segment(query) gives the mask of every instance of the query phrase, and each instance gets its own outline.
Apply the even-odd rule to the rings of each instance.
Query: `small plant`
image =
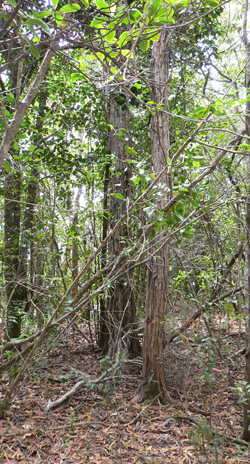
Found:
[[[238,404],[245,404],[249,406],[249,414],[250,412],[250,384],[247,383],[249,382],[244,381],[242,383],[241,381],[237,387],[230,387],[231,390],[235,391],[238,395],[239,397],[237,401]]]
[[[104,356],[106,357],[101,357],[99,358],[101,370],[104,371],[105,371],[112,367],[112,361],[110,357],[108,356]]]
[[[197,458],[201,462],[212,464],[220,464],[222,457],[223,451],[223,447],[224,439],[211,429],[210,425],[204,417],[198,423],[192,426],[189,435],[190,440],[192,440]]]

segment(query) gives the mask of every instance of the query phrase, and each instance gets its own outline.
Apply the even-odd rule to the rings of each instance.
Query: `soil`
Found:
[[[0,464],[32,463],[71,464],[89,463],[102,464],[132,464],[136,463],[155,464],[183,464],[212,463],[243,464],[250,463],[250,450],[242,441],[242,405],[237,403],[235,392],[229,388],[227,371],[200,321],[198,328],[196,324],[187,332],[175,340],[165,351],[166,385],[173,403],[162,406],[157,399],[141,404],[132,403],[140,382],[140,359],[121,360],[120,370],[103,383],[96,385],[90,381],[73,396],[54,410],[46,412],[47,402],[56,400],[72,388],[86,374],[95,379],[110,367],[109,360],[100,359],[100,354],[93,343],[87,343],[79,332],[68,329],[62,340],[45,355],[40,352],[29,374],[0,423]],[[229,367],[236,387],[244,380],[244,355],[233,356],[245,345],[241,324],[227,320],[213,322],[213,333]],[[9,382],[9,374],[2,375],[2,399]],[[80,327],[83,333],[87,327]]]

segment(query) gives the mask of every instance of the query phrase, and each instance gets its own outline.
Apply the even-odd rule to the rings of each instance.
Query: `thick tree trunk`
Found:
[[[245,380],[250,386],[250,159],[248,155],[246,158],[247,168],[247,187],[246,212],[246,238],[245,261],[245,299],[246,309],[248,316],[246,331],[246,352],[245,357],[246,361]],[[244,34],[244,39],[246,50],[246,87],[247,95],[250,96],[250,44],[247,39],[246,27],[247,21],[248,1],[246,1],[245,9]],[[246,404],[244,404],[244,414],[243,437],[244,440],[250,442],[250,397],[248,393],[246,393]],[[246,129],[246,134],[250,137],[250,101],[247,101],[246,106],[246,115],[245,119]]]
[[[137,356],[140,352],[140,346],[138,337],[132,334],[124,339],[124,345],[121,347],[121,341],[126,332],[134,330],[136,321],[136,309],[132,279],[132,275],[129,272],[126,277],[116,281],[115,285],[110,292],[108,300],[107,311],[103,311],[102,317],[107,319],[102,321],[101,326],[104,330],[100,336],[103,352],[113,356],[119,352],[125,350]],[[115,167],[110,183],[111,198],[110,203],[110,227],[113,228],[115,224],[126,211],[126,202],[129,197],[131,170],[130,165],[125,161],[129,156],[123,145],[129,145],[128,137],[129,129],[129,111],[126,104],[121,106],[113,99],[110,104],[110,124],[114,127],[110,134],[109,147],[109,152],[117,157]],[[113,235],[109,243],[109,255],[111,259],[119,256],[126,245],[126,240],[129,236],[128,224],[124,223]],[[121,137],[116,135],[117,132],[124,133],[125,143]],[[120,194],[124,199],[119,198]]]
[[[161,240],[161,229],[155,234],[155,247],[150,250],[152,257],[148,264],[148,271],[146,301],[144,330],[142,382],[140,386],[138,395],[134,399],[141,402],[145,399],[159,396],[161,402],[164,403],[170,399],[166,389],[164,375],[164,361],[163,356],[165,333],[165,319],[167,311],[168,271],[169,266],[168,245],[163,245],[157,253],[157,248],[160,244]],[[157,174],[165,167],[169,156],[170,143],[169,136],[169,124],[167,112],[168,82],[168,63],[167,32],[164,28],[160,34],[159,41],[153,45],[151,64],[152,98],[157,104],[161,104],[163,111],[159,110],[152,116],[151,129],[152,151],[152,171]],[[171,195],[171,178],[170,174],[166,174],[162,181],[160,189],[162,195],[160,201],[162,209]]]

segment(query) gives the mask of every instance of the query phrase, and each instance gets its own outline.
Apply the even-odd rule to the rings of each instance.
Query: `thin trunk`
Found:
[[[34,237],[36,228],[35,225],[35,218],[34,213],[39,194],[40,164],[41,163],[34,160],[38,157],[36,151],[39,147],[41,143],[42,136],[43,122],[45,114],[46,105],[48,94],[45,90],[42,90],[40,94],[39,107],[39,113],[36,124],[37,135],[34,143],[36,148],[33,154],[33,159],[27,191],[27,196],[23,222],[23,229],[20,259],[20,268],[22,272],[23,279],[28,280],[28,266],[30,269],[30,277],[33,284],[36,279],[34,262],[35,258],[34,253]],[[26,289],[26,295],[23,297],[27,300],[28,295]],[[29,310],[29,305],[27,301],[26,309]]]
[[[9,161],[9,166],[12,172],[8,173],[8,167],[7,169],[4,190],[4,254],[5,276],[5,284],[7,300],[7,312],[6,335],[7,339],[20,337],[21,332],[21,323],[22,313],[24,309],[22,303],[23,298],[25,298],[26,290],[24,285],[20,285],[20,281],[23,277],[20,265],[20,238],[21,202],[22,178],[18,162]],[[16,94],[18,74],[18,64],[10,70],[10,87],[16,99]]]
[[[75,210],[72,223],[72,227],[74,235],[73,239],[72,248],[72,278],[73,282],[77,277],[79,272],[79,245],[78,232],[79,216],[78,212],[79,208],[79,202],[81,193],[80,189],[77,194],[76,200],[75,203]],[[72,292],[72,296],[76,295],[78,291],[78,285],[77,285],[73,288]]]
[[[248,315],[248,318],[246,330],[246,352],[245,357],[246,361],[245,380],[250,386],[250,159],[248,155],[246,158],[247,168],[247,187],[246,212],[246,239],[245,262],[245,297],[246,311]],[[247,22],[248,0],[246,0],[245,8],[244,27],[244,41],[246,49],[246,69],[245,74],[246,78],[246,92],[249,97],[250,93],[250,44],[247,38]],[[246,404],[244,404],[244,414],[243,437],[244,440],[250,442],[250,397],[248,391],[247,393]],[[250,101],[247,101],[246,106],[246,115],[245,119],[246,129],[246,134],[250,137]]]
[[[20,296],[22,300],[22,288],[19,283],[20,278],[19,261],[20,218],[21,216],[20,200],[21,194],[21,176],[18,170],[13,170],[7,177],[5,184],[4,220],[5,225],[4,236],[4,253],[5,275],[5,284],[7,300],[7,322],[6,335],[7,339],[18,338],[21,332],[21,314],[24,308],[21,307]]]
[[[143,353],[142,383],[141,383],[138,394],[134,400],[139,401],[158,396],[163,404],[170,399],[166,389],[164,377],[164,360],[163,356],[165,335],[165,320],[167,312],[168,275],[169,265],[169,255],[168,246],[164,245],[156,255],[152,257],[148,264],[147,288],[145,310]],[[169,132],[169,123],[167,113],[168,81],[168,57],[167,40],[168,34],[165,28],[160,32],[160,37],[158,42],[154,44],[152,51],[151,67],[152,99],[158,104],[163,105],[164,112],[159,110],[152,116],[151,127],[152,155],[152,172],[158,174],[166,165],[170,147]],[[171,193],[171,176],[167,173],[162,180],[160,189],[161,195],[160,205],[162,209],[166,202],[170,199]],[[155,253],[161,240],[161,230],[158,230],[155,235],[155,247],[150,250],[151,254]]]
[[[103,213],[102,236],[103,242],[107,237],[109,221],[108,213],[108,190],[110,179],[110,163],[107,163],[105,169],[104,189],[103,194]],[[104,347],[106,342],[108,338],[107,315],[106,300],[103,295],[100,299],[100,318],[99,329],[98,344],[100,348]],[[107,247],[106,245],[102,248],[101,257],[101,269],[105,269],[107,262]]]

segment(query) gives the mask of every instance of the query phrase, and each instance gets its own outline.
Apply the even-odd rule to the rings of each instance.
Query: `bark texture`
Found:
[[[126,276],[117,280],[114,287],[110,290],[110,294],[108,299],[107,310],[102,312],[101,334],[102,346],[103,352],[113,356],[119,352],[125,350],[137,356],[140,352],[140,348],[138,337],[132,334],[124,337],[125,333],[131,331],[135,326],[136,309],[132,279],[132,275],[128,272]],[[128,135],[129,133],[129,111],[126,102],[122,105],[118,104],[115,100],[111,100],[110,105],[110,124],[114,127],[110,134],[109,145],[109,152],[116,157],[115,167],[110,182],[110,225],[111,230],[126,211],[127,200],[130,198],[130,185],[131,169],[129,163],[126,162],[129,156],[123,145],[129,145]],[[118,257],[126,245],[126,240],[129,236],[128,222],[124,222],[114,233],[109,243],[109,255],[111,259]],[[121,136],[115,134],[123,133],[125,142]],[[117,194],[123,195],[124,199],[118,198]]]
[[[147,288],[144,329],[142,382],[137,396],[134,400],[139,401],[158,396],[163,404],[170,399],[166,389],[164,375],[164,361],[163,357],[165,334],[165,318],[167,311],[168,276],[169,264],[169,257],[168,246],[164,245],[157,253],[157,249],[161,242],[162,231],[159,229],[155,236],[155,247],[150,250],[152,257],[148,264]],[[164,28],[160,34],[159,42],[155,43],[152,50],[151,66],[152,100],[163,106],[152,116],[151,129],[152,153],[152,171],[157,175],[166,165],[170,147],[169,130],[169,124],[167,112],[168,80],[168,65],[167,32]],[[171,176],[167,172],[162,179],[159,189],[161,193],[160,205],[161,209],[171,197]]]

